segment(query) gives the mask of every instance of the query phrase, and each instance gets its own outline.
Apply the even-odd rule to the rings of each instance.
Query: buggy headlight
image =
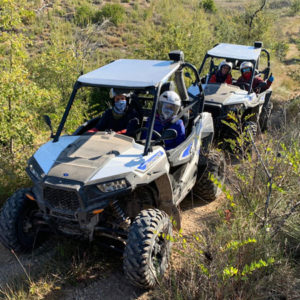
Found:
[[[28,162],[28,165],[26,169],[28,175],[32,175],[30,177],[35,180],[42,180],[45,175],[44,173],[36,161],[33,157],[31,157]]]
[[[125,179],[119,179],[121,180],[117,180],[104,183],[98,184],[97,187],[100,191],[105,193],[107,192],[111,192],[116,191],[121,189],[125,189],[127,187],[127,183]]]
[[[41,179],[41,177],[39,173],[37,172],[32,164],[30,164],[29,167],[30,172],[38,179]]]

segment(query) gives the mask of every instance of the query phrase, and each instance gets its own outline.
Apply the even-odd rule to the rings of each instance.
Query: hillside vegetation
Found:
[[[75,82],[79,75],[119,58],[166,59],[169,50],[180,49],[185,53],[185,59],[199,67],[206,51],[216,44],[222,42],[252,45],[254,41],[263,41],[264,47],[271,52],[271,66],[275,81],[273,85],[273,96],[275,107],[272,130],[257,141],[257,151],[254,158],[249,158],[236,166],[230,166],[228,183],[223,188],[226,200],[217,217],[202,226],[207,229],[185,238],[179,232],[174,245],[187,268],[172,267],[167,277],[149,297],[171,299],[295,299],[300,296],[299,286],[300,228],[299,216],[300,200],[299,175],[300,149],[300,63],[300,4],[299,0],[269,0],[261,11],[257,12],[264,1],[200,0],[111,1],[91,0],[0,0],[0,206],[18,187],[31,186],[25,173],[26,161],[40,145],[49,140],[50,133],[42,118],[44,114],[49,114],[56,129]],[[70,133],[86,120],[102,112],[106,108],[99,104],[99,95],[81,93],[65,127],[65,133]],[[49,290],[37,296],[31,288],[34,282],[35,292],[38,288],[34,280],[25,283],[24,292],[18,293],[15,289],[1,290],[3,297],[14,299],[44,299]],[[60,285],[52,275],[48,276],[51,287]]]

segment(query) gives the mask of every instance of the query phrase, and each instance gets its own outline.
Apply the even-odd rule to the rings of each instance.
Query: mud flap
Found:
[[[181,228],[181,222],[180,213],[174,202],[173,198],[172,185],[171,180],[168,174],[164,174],[164,175],[160,177],[155,181],[159,194],[158,208],[161,210],[165,211],[169,216],[173,218],[172,223],[174,227],[178,230]]]

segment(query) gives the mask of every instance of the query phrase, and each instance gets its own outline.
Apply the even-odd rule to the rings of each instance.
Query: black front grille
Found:
[[[52,208],[59,209],[59,210],[76,211],[79,207],[80,209],[80,204],[77,192],[51,188],[47,186],[44,190],[44,199],[50,204]]]

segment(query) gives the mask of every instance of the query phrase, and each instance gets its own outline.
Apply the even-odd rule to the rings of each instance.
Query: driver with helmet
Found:
[[[131,96],[123,92],[118,92],[112,88],[110,91],[110,96],[113,100],[113,104],[112,108],[107,109],[101,117],[95,127],[95,131],[97,130],[101,131],[108,130],[112,130],[118,133],[122,133],[134,137],[137,128],[139,123],[138,114],[133,108],[129,107],[129,97]]]
[[[250,62],[244,61],[246,62],[241,63],[240,67],[241,75],[238,79],[236,84],[240,86],[242,86],[244,82],[245,84],[250,85],[253,71],[253,64]],[[267,80],[268,81],[264,81],[261,77],[257,76],[254,77],[252,87],[255,92],[258,93],[262,92],[268,89],[271,85],[274,80],[274,76],[271,75]]]
[[[164,91],[160,96],[158,100],[158,112],[155,117],[154,130],[161,134],[164,130],[169,129],[174,129],[177,133],[177,137],[174,139],[165,141],[165,149],[168,150],[172,149],[176,147],[185,140],[185,128],[182,120],[180,119],[176,120],[173,124],[172,120],[174,120],[178,113],[180,109],[181,105],[181,100],[179,96],[176,92],[172,91]],[[146,127],[149,127],[149,118],[146,124]],[[157,138],[154,133],[152,139]]]
[[[232,84],[232,78],[231,73],[232,67],[232,63],[224,60],[219,64],[217,72],[210,77],[209,83],[223,83]]]

